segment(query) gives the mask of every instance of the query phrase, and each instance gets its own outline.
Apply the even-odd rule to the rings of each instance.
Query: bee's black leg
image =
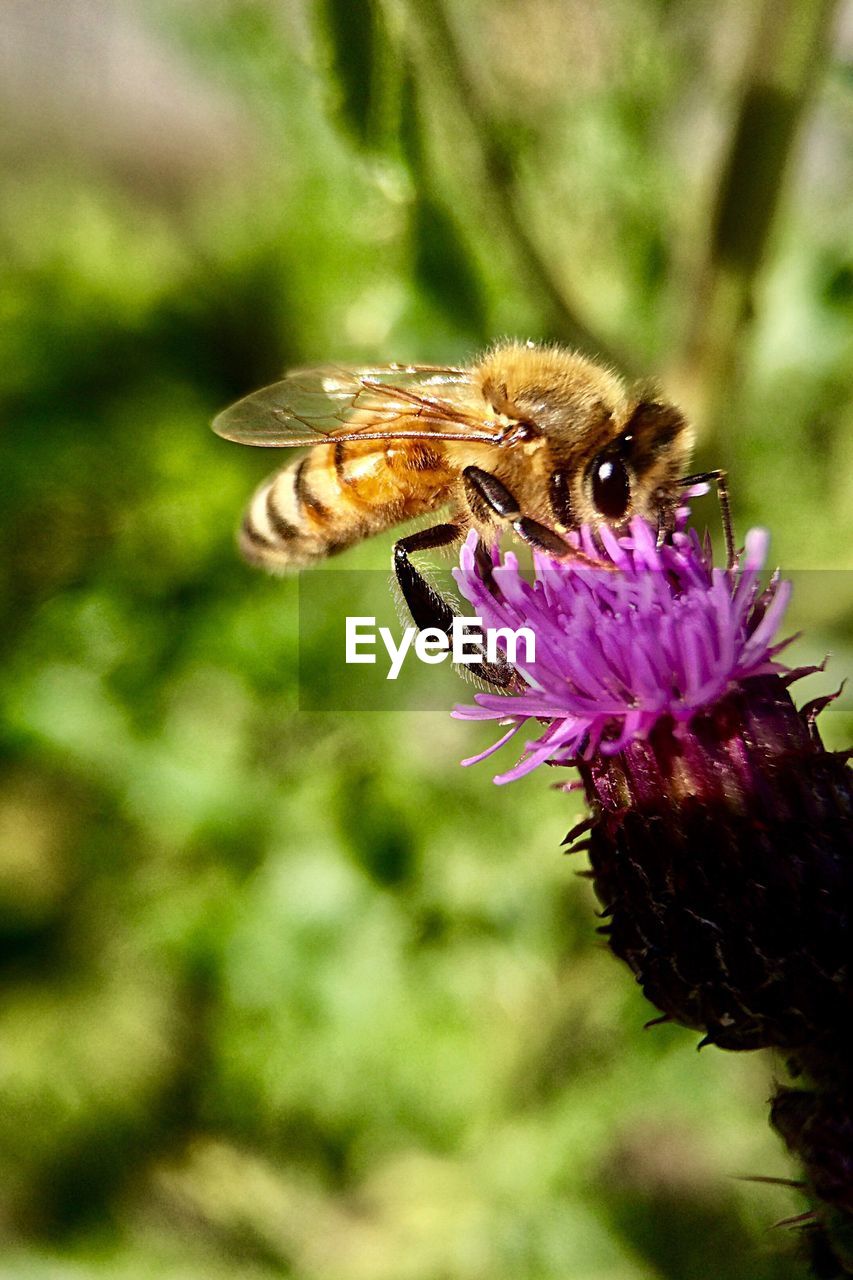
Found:
[[[522,514],[518,501],[509,489],[495,475],[476,466],[469,466],[462,471],[467,499],[473,511],[481,517],[492,518],[496,515],[503,521],[509,524],[518,535],[537,549],[559,556],[571,552],[572,548],[558,534],[536,521]]]
[[[678,483],[681,487],[686,488],[698,483],[715,483],[721,514],[724,536],[728,569],[734,568],[737,559],[731,513],[730,498],[727,481],[727,471],[720,469],[710,471],[693,475],[680,479]]]
[[[393,563],[395,575],[404,599],[417,629],[437,628],[449,635],[455,613],[452,607],[415,567],[409,558],[412,553],[429,550],[448,545],[459,539],[463,531],[456,525],[445,523],[412,534],[398,540],[394,546]]]
[[[494,564],[491,551],[481,538],[478,539],[475,549],[475,556],[480,578],[493,595],[496,591],[494,576]]]
[[[463,481],[467,500],[473,511],[482,518],[490,519],[497,515],[503,520],[511,522],[522,517],[518,501],[508,488],[492,473],[476,466],[468,466],[463,471]]]
[[[454,617],[458,616],[451,603],[444,598],[414,566],[409,558],[411,554],[449,545],[460,538],[463,530],[458,526],[448,522],[407,536],[397,541],[394,547],[393,560],[394,572],[402,594],[414,622],[419,630],[435,628],[451,636]],[[509,663],[500,660],[496,663],[478,662],[470,664],[471,673],[501,689],[521,687],[520,678]]]
[[[596,567],[605,568],[610,566],[590,559],[585,553],[572,546],[553,530],[533,519],[522,514],[518,502],[509,489],[493,474],[475,466],[469,466],[462,472],[468,502],[475,514],[492,518],[496,515],[511,526],[514,532],[532,547],[554,558],[567,558]]]

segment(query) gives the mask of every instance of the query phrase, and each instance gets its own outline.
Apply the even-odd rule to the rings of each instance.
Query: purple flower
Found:
[[[790,585],[775,578],[764,591],[758,583],[768,544],[767,534],[755,530],[748,536],[741,566],[734,574],[712,565],[710,549],[694,532],[676,532],[672,545],[657,546],[651,528],[635,517],[626,536],[618,538],[603,525],[598,547],[588,529],[581,532],[581,548],[605,568],[535,555],[536,581],[531,584],[521,576],[515,554],[494,552],[493,589],[482,579],[474,553],[476,535],[471,535],[461,554],[461,567],[453,573],[460,589],[486,627],[532,628],[535,635],[535,661],[517,663],[528,687],[520,695],[476,694],[476,707],[458,707],[453,714],[462,719],[512,721],[511,731],[483,753],[464,762],[468,765],[488,756],[529,722],[545,722],[546,728],[526,744],[526,754],[514,768],[494,778],[499,784],[514,780],[543,763],[568,763],[576,758],[618,754],[630,740],[645,738],[664,717],[681,727],[742,679],[784,670],[774,659],[785,644],[772,642],[788,602]]]
[[[804,1167],[806,1189],[816,1207],[799,1222],[809,1232],[822,1275],[853,1275],[853,780],[846,754],[826,751],[815,722],[827,698],[797,709],[788,686],[814,668],[790,671],[776,659],[786,642],[775,639],[791,590],[777,575],[761,587],[768,537],[753,530],[734,569],[714,568],[709,543],[680,526],[669,545],[657,546],[653,529],[636,518],[624,534],[583,529],[576,539],[580,558],[558,562],[537,554],[534,582],[525,580],[512,553],[478,561],[473,536],[463,549],[456,583],[486,628],[532,629],[536,655],[515,665],[524,682],[519,693],[477,693],[475,705],[455,709],[460,719],[499,720],[510,731],[466,765],[482,759],[526,727],[524,754],[517,765],[494,779],[501,784],[544,764],[575,766],[586,796],[591,811],[563,843],[589,852],[590,874],[606,920],[600,931],[664,1017],[703,1032],[704,1040],[728,1049],[783,1048],[798,1085],[777,1089],[771,1121]]]

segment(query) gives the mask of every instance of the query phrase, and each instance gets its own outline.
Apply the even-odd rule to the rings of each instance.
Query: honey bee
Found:
[[[292,372],[282,381],[252,394],[221,413],[212,424],[219,435],[240,443],[276,447],[308,447],[310,452],[267,478],[253,495],[240,528],[239,545],[244,558],[275,572],[305,567],[410,519],[446,510],[443,521],[397,540],[392,563],[403,596],[417,626],[449,629],[454,611],[410,561],[411,554],[456,543],[474,528],[485,566],[503,529],[510,527],[520,539],[554,557],[582,555],[564,537],[582,524],[621,526],[637,513],[656,524],[663,538],[670,528],[682,488],[720,475],[683,476],[692,448],[692,430],[677,407],[655,396],[629,390],[617,375],[584,356],[558,347],[511,342],[497,346],[468,368],[393,364],[376,368],[319,368]]]

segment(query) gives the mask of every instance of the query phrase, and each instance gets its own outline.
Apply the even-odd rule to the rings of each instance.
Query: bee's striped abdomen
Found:
[[[355,542],[432,508],[443,497],[449,478],[441,449],[419,444],[401,449],[386,446],[379,448],[372,442],[342,441],[316,447],[312,452],[265,480],[255,493],[246,512],[238,535],[242,556],[273,571],[295,569],[351,546]]]
[[[328,528],[332,510],[338,498],[336,479],[331,490],[317,451],[302,458],[266,479],[256,491],[244,516],[239,533],[240,550],[246,559],[273,569],[297,568],[326,554],[330,536]]]

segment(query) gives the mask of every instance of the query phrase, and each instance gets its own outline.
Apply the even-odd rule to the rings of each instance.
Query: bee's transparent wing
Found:
[[[469,370],[441,366],[389,365],[373,369],[332,366],[293,371],[282,381],[256,391],[218,414],[212,427],[221,437],[246,444],[277,447],[311,446],[332,439],[368,438],[375,439],[417,439],[439,430],[453,438],[495,443],[499,425],[484,415],[481,400],[479,410]]]

